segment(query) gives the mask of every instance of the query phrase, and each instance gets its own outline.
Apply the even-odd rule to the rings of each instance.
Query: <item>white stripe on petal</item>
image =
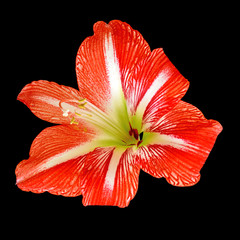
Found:
[[[111,89],[111,93],[112,97],[119,97],[119,94],[123,94],[122,93],[121,74],[120,73],[119,63],[115,53],[114,48],[113,42],[111,34],[107,35],[106,34],[105,43],[105,58],[107,70],[107,72],[109,79]]]
[[[32,177],[37,174],[41,172],[49,169],[63,163],[73,159],[79,157],[83,156],[92,151],[96,148],[96,144],[93,142],[87,142],[85,143],[80,145],[76,147],[72,148],[53,156],[53,157],[46,159],[41,162],[33,168],[33,169],[23,176],[18,178],[17,180],[17,184],[27,179]]]
[[[159,73],[159,74],[153,82],[149,89],[146,92],[144,96],[140,102],[138,106],[136,111],[136,115],[141,118],[142,118],[143,115],[148,105],[159,89],[161,89],[164,84],[168,81],[172,74],[172,71],[169,71],[167,67],[166,69]]]
[[[125,148],[116,148],[113,152],[113,154],[109,164],[105,179],[104,188],[104,189],[113,190],[114,186],[115,178],[117,170],[121,157],[125,151],[127,149]]]
[[[199,152],[200,148],[193,143],[180,138],[178,138],[173,135],[169,135],[157,133],[149,133],[150,137],[149,140],[150,138],[149,144],[154,145],[154,144],[161,145],[165,145],[170,146],[174,148],[179,149],[184,151]]]
[[[111,34],[110,32],[107,36],[106,34],[105,43],[105,50],[104,54],[105,58],[105,62],[107,70],[108,79],[110,84],[111,94],[111,107],[110,111],[114,114],[112,114],[112,118],[117,122],[123,123],[122,124],[122,126],[125,131],[130,129],[129,128],[129,122],[127,109],[126,102],[123,91],[122,86],[121,77],[121,73],[119,65],[119,63],[114,45],[113,39]]]

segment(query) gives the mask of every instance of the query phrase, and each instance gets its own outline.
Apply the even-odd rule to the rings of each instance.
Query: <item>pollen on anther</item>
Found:
[[[87,102],[80,104],[77,106],[81,109],[85,109],[85,104],[86,106]]]
[[[76,112],[75,113],[76,115],[81,117],[82,115],[80,113]]]
[[[76,122],[74,116],[71,120],[70,124],[74,124],[78,125],[78,122]]]

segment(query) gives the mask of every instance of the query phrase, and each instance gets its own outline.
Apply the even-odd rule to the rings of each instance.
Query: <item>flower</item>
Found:
[[[25,86],[18,96],[18,100],[26,104],[36,116],[44,120],[58,125],[47,128],[40,133],[32,143],[29,159],[19,163],[16,169],[17,185],[21,190],[39,193],[47,191],[53,194],[73,197],[83,194],[83,205],[114,205],[126,208],[137,192],[140,169],[157,178],[163,177],[171,184],[175,186],[190,186],[196,184],[200,178],[200,171],[214,144],[217,136],[222,130],[222,126],[216,120],[207,120],[198,108],[181,100],[189,86],[189,82],[180,74],[161,49],[150,50],[149,46],[140,33],[121,21],[115,20],[107,24],[103,22],[97,22],[94,26],[94,35],[85,39],[78,51],[76,59],[76,71],[79,91],[73,88],[42,80],[33,82]]]

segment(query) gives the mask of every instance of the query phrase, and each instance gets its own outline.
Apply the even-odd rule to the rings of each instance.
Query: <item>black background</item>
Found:
[[[102,219],[106,216],[109,224],[113,221],[124,218],[123,224],[127,227],[134,223],[133,219],[138,218],[142,224],[152,224],[152,231],[160,231],[163,223],[174,228],[182,225],[184,230],[192,226],[199,232],[216,221],[225,222],[224,214],[229,211],[225,204],[225,199],[229,194],[229,183],[225,176],[227,165],[226,140],[227,125],[226,121],[228,108],[226,102],[228,89],[226,85],[227,77],[228,50],[231,46],[230,35],[233,18],[228,18],[235,6],[213,5],[205,5],[198,3],[184,6],[173,2],[168,5],[144,3],[130,7],[129,3],[112,2],[111,4],[97,3],[85,4],[73,4],[69,9],[64,3],[55,5],[40,3],[37,4],[15,6],[9,18],[13,20],[10,30],[9,39],[11,63],[11,78],[14,78],[15,89],[14,102],[14,122],[15,130],[12,143],[14,147],[14,152],[8,160],[7,179],[7,193],[8,205],[13,221],[18,225],[23,224],[27,229],[30,223],[32,229],[36,231],[43,228],[50,229],[51,224],[58,224],[58,228],[64,229],[65,223],[75,227],[71,230],[83,231],[81,224],[101,223]],[[183,99],[199,108],[208,119],[218,120],[223,126],[224,130],[219,136],[214,147],[201,172],[201,180],[196,186],[185,188],[179,188],[171,186],[163,179],[156,179],[141,171],[139,179],[139,188],[135,197],[127,208],[123,209],[116,207],[83,207],[81,201],[83,197],[69,198],[52,195],[48,193],[36,194],[21,191],[15,184],[15,167],[22,160],[28,158],[28,153],[32,142],[42,129],[53,125],[36,118],[25,105],[15,100],[18,94],[25,85],[35,80],[44,79],[77,88],[75,72],[75,59],[78,48],[84,39],[93,34],[92,28],[94,23],[101,20],[107,22],[117,19],[127,22],[141,33],[152,49],[162,47],[169,58],[178,69],[190,82],[190,87]],[[194,224],[201,219],[200,223]]]

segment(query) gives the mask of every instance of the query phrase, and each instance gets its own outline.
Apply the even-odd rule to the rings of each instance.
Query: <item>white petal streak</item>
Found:
[[[59,107],[59,101],[58,99],[47,96],[35,96],[33,97],[37,100],[39,100],[45,103],[46,104],[47,104],[51,105],[55,107]]]
[[[48,169],[57,165],[63,163],[67,161],[84,155],[94,150],[95,147],[93,143],[92,142],[88,142],[83,144],[68,150],[55,156],[48,160],[48,161],[44,167],[46,169]]]
[[[145,110],[149,103],[158,91],[160,89],[161,89],[164,84],[168,81],[172,74],[172,71],[169,71],[168,68],[167,68],[162,71],[161,71],[145,94],[138,106],[136,112],[141,115],[143,115],[145,111]]]
[[[107,36],[106,34],[105,43],[105,59],[107,70],[107,72],[109,79],[111,90],[111,95],[114,96],[119,96],[119,92],[120,94],[122,89],[121,80],[121,76],[120,71],[119,64],[114,47],[113,41],[111,33],[110,32]]]
[[[170,146],[174,148],[179,149],[185,151],[189,151],[196,152],[200,151],[199,147],[190,142],[177,137],[173,135],[168,135],[156,133],[154,133],[154,138],[153,136],[151,144],[165,145]]]
[[[34,176],[35,175],[41,172],[49,169],[63,163],[73,159],[79,157],[83,156],[92,151],[93,151],[96,146],[93,145],[92,142],[87,142],[83,144],[72,148],[58,154],[50,158],[45,159],[33,168],[33,169],[23,176],[18,178],[16,183],[20,183],[22,181]]]
[[[113,154],[110,161],[106,175],[105,180],[105,181],[103,189],[113,190],[114,186],[115,178],[118,166],[121,158],[126,149],[120,149],[116,148],[113,152]]]

